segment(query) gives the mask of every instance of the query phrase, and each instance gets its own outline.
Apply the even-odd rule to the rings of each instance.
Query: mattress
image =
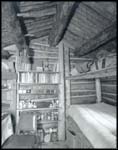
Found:
[[[103,103],[97,103],[95,104],[89,104],[75,105],[71,105],[68,111],[68,115],[72,118],[79,127],[83,133],[93,146],[95,148],[116,148],[116,108],[113,106]]]

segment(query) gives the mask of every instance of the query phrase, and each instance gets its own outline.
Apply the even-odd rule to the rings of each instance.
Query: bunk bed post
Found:
[[[97,103],[101,102],[102,98],[101,100],[101,87],[100,78],[96,78],[95,80],[96,88],[96,97],[97,97],[96,101]]]
[[[60,66],[59,64],[60,68],[60,77],[59,92],[59,99],[60,103],[59,107],[61,107],[59,110],[59,120],[60,120],[58,124],[58,140],[61,141],[65,140],[65,92],[64,94],[65,90],[64,77],[64,45],[62,41],[61,41],[58,46],[59,48],[59,60]]]

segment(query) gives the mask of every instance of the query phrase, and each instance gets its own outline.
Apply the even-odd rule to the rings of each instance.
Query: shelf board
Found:
[[[40,93],[42,94],[38,93],[17,93],[20,95],[50,95],[48,96],[53,95],[57,96],[58,95],[52,94],[44,94]]]
[[[41,111],[46,110],[59,109],[59,107],[57,108],[50,107],[52,108],[36,108],[24,109],[17,109],[17,111]]]
[[[39,99],[30,100],[30,101],[37,102],[41,102],[44,101],[42,102],[52,101],[54,99],[58,99],[58,97],[53,97],[55,98],[51,98]],[[26,99],[26,101],[27,101],[27,100]]]
[[[23,83],[19,82],[18,84],[23,85],[57,85],[61,83]]]
[[[45,60],[43,59],[50,60],[48,59],[54,60],[58,60],[60,58],[56,57],[52,57],[46,56],[48,57],[41,56],[43,57],[36,56],[32,56],[30,55],[26,57],[31,58],[35,58]]]
[[[72,57],[70,57],[70,61],[92,61],[94,59],[84,58]]]
[[[27,72],[35,73],[48,74],[57,74],[58,73],[59,74],[61,72],[57,72],[45,71],[41,71],[43,72],[36,70],[18,70],[18,72],[24,72],[29,73]]]
[[[40,124],[47,124],[58,123],[59,120],[53,120],[55,121],[49,120],[47,121],[37,121],[39,125]]]
[[[99,70],[95,71],[92,71],[87,73],[83,73],[79,75],[74,76],[66,77],[67,80],[71,80],[82,79],[87,79],[96,78],[100,78],[112,76],[116,76],[116,65],[115,67],[111,67]]]

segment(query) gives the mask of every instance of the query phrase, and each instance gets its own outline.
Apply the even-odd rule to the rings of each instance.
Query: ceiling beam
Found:
[[[100,32],[94,37],[89,40],[80,47],[78,47],[74,50],[76,51],[74,52],[76,56],[83,56],[88,54],[93,51],[94,51],[108,42],[116,38],[116,22],[114,22],[114,23],[106,28],[102,31]]]
[[[63,37],[68,26],[75,12],[76,8],[77,8],[79,3],[77,2],[62,2],[58,4],[57,5],[57,13],[56,20],[54,22],[53,27],[50,33],[49,38],[49,43],[51,46],[55,46],[60,42]]]
[[[23,52],[24,50],[25,48],[26,50],[27,44],[26,46],[26,41],[22,32],[21,26],[16,14],[15,5],[15,3],[13,2],[2,2],[2,13],[4,18],[3,19],[5,20],[3,20],[5,24],[5,25],[8,29],[10,32],[10,36],[11,36],[14,43],[14,45],[15,43],[17,47],[19,51],[19,52]]]

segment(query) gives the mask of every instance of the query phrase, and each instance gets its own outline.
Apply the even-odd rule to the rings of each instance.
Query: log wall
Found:
[[[109,104],[114,105],[116,105],[117,98],[116,95],[117,97],[116,91],[117,93],[117,88],[116,90],[117,85],[116,82],[117,84],[116,77],[111,77],[113,78],[102,79],[101,81],[101,85],[102,97],[102,101]]]
[[[95,103],[96,101],[96,95],[95,84],[95,80],[91,80],[93,79],[89,80],[77,80],[71,81],[71,93],[70,91],[71,99],[71,105],[76,104],[82,104]]]

